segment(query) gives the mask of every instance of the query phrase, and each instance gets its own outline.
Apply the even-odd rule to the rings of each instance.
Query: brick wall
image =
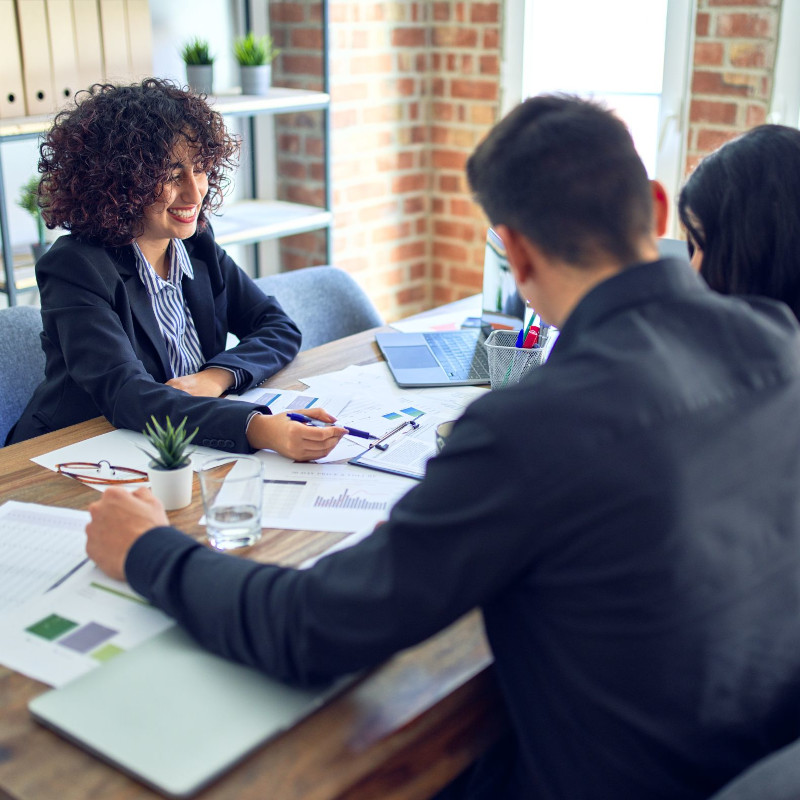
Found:
[[[698,0],[695,33],[695,42],[689,113],[690,122],[687,145],[687,173],[705,155],[740,133],[766,121],[771,96],[780,14],[781,0]]]
[[[333,262],[356,277],[388,320],[420,311],[442,301],[474,293],[480,285],[485,223],[467,194],[462,169],[467,156],[498,116],[499,3],[413,0],[374,2],[331,0],[329,7],[330,26],[331,142],[334,225]],[[275,63],[275,84],[314,89],[320,88],[319,39],[319,2],[271,2],[270,27],[279,45],[287,50]],[[321,197],[321,123],[309,113],[284,116],[277,119],[279,197],[316,204],[315,193]],[[318,234],[302,234],[282,241],[282,269],[291,269],[323,261],[323,237]]]
[[[331,90],[333,102],[331,138],[334,222],[333,262],[355,275],[389,321],[479,291],[486,222],[467,192],[463,165],[477,142],[498,118],[503,3],[465,0],[330,0]],[[724,141],[765,120],[770,100],[781,0],[698,0],[687,153],[687,170]],[[275,84],[315,89],[321,86],[319,0],[270,1],[271,31],[285,51],[275,66]],[[321,114],[303,113],[277,119],[279,190],[282,198],[319,204],[323,203]],[[282,268],[290,269],[324,261],[324,236],[313,232],[282,241]]]

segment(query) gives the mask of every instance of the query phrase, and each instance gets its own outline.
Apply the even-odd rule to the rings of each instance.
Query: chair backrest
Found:
[[[658,239],[658,247],[661,258],[667,257],[678,258],[684,261],[689,261],[687,244],[685,241],[663,237]]]
[[[45,359],[40,340],[42,325],[40,309],[29,306],[16,306],[0,310],[0,448],[4,443],[8,432],[17,421],[36,387],[44,378]]]
[[[771,754],[758,761],[712,796],[711,800],[800,800],[800,739]]]
[[[383,324],[383,320],[366,294],[349,274],[338,268],[328,266],[310,267],[263,277],[255,281],[265,294],[274,296],[300,329],[303,336],[302,346],[303,350]]]

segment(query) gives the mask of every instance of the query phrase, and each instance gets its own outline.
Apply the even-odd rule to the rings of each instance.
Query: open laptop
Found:
[[[169,797],[189,797],[270,738],[299,722],[356,679],[352,675],[325,689],[307,690],[289,687],[250,668],[223,659],[204,650],[176,626],[65,685],[35,698],[28,705],[34,719]]]
[[[440,331],[421,333],[376,333],[376,341],[397,384],[402,387],[421,387],[482,384],[490,382],[487,355],[483,343],[491,329],[504,328],[519,329],[522,325],[526,310],[525,305],[516,288],[502,241],[490,227],[487,233],[484,261],[481,326],[454,331]]]

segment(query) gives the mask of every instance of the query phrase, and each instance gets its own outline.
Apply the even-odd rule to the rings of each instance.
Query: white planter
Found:
[[[154,467],[150,461],[147,470],[151,490],[156,498],[160,500],[166,510],[176,510],[188,506],[192,499],[192,490],[193,472],[191,463],[177,469],[167,470]]]
[[[245,66],[240,65],[241,87],[243,95],[263,95],[269,92],[271,81],[271,65]]]
[[[192,91],[198,94],[204,94],[208,95],[212,94],[213,88],[213,65],[186,65],[187,82]]]

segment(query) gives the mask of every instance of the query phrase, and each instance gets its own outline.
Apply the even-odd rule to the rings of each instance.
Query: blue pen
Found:
[[[334,423],[324,422],[298,413],[290,412],[286,414],[289,419],[317,427],[328,427],[337,425]],[[346,426],[338,426],[344,427],[348,434],[358,437],[368,439],[378,439],[378,437],[361,430]]]

